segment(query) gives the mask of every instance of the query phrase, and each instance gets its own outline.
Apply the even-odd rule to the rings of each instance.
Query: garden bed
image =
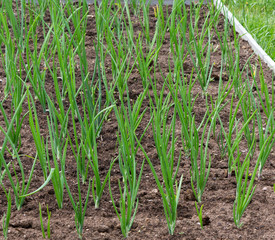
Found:
[[[275,193],[273,187],[275,180],[275,155],[273,146],[260,179],[256,178],[254,183],[257,187],[251,201],[241,219],[244,224],[241,228],[237,228],[233,219],[233,205],[236,193],[236,178],[233,171],[232,176],[228,176],[228,154],[222,157],[218,142],[221,125],[219,120],[213,118],[216,122],[216,130],[210,127],[211,121],[205,124],[205,132],[210,131],[209,143],[201,143],[207,147],[207,156],[211,156],[211,169],[202,198],[203,231],[201,227],[195,205],[196,198],[191,187],[190,172],[191,165],[190,158],[183,146],[181,137],[182,125],[178,115],[175,121],[175,136],[179,138],[175,144],[175,163],[182,154],[176,183],[183,177],[177,211],[177,217],[174,235],[169,234],[163,207],[162,197],[156,183],[149,164],[145,161],[138,193],[138,209],[127,239],[273,239],[275,235]],[[231,99],[234,111],[244,90],[248,91],[244,99],[252,94],[257,99],[264,98],[261,91],[263,77],[267,90],[271,98],[274,90],[272,71],[263,63],[260,69],[260,63],[247,42],[234,38],[234,30],[228,25],[228,33],[223,35],[226,20],[221,15],[216,18],[216,30],[213,26],[210,33],[211,37],[209,48],[211,54],[209,66],[212,70],[208,87],[203,91],[198,79],[199,72],[195,70],[196,59],[192,60],[186,49],[180,62],[178,70],[174,72],[175,63],[171,47],[170,28],[166,29],[157,57],[150,56],[148,43],[144,37],[142,41],[142,50],[148,69],[153,68],[149,74],[155,84],[150,85],[141,106],[141,112],[147,108],[142,119],[135,132],[136,136],[140,137],[151,119],[150,104],[154,103],[154,89],[159,94],[164,86],[163,94],[166,98],[172,90],[168,88],[169,74],[176,77],[179,70],[182,79],[186,79],[187,90],[191,79],[195,83],[191,89],[193,105],[192,114],[197,128],[203,122],[208,106],[210,113],[214,111],[219,94],[219,87],[229,85],[228,94],[222,103],[229,101],[219,112],[225,131],[229,132],[229,126]],[[39,214],[39,202],[42,207],[42,214],[45,227],[47,219],[47,205],[51,213],[50,226],[52,239],[78,239],[75,224],[75,216],[70,199],[65,188],[62,210],[58,208],[52,182],[48,183],[42,190],[25,198],[22,208],[18,211],[14,199],[14,194],[9,180],[6,175],[3,179],[3,185],[7,191],[11,189],[12,196],[11,215],[8,231],[8,239],[42,239],[42,235]],[[95,209],[91,190],[84,221],[83,239],[122,239],[121,226],[112,203],[107,181],[98,209]],[[113,108],[104,122],[97,143],[99,170],[102,181],[108,172],[112,161],[118,156],[119,150],[118,136],[120,136],[117,117]],[[118,89],[113,90],[114,104],[120,109],[123,101],[134,104],[146,88],[139,68],[142,62],[136,61],[137,56],[134,51],[129,59],[129,66],[133,68],[127,81],[128,90],[121,95]],[[77,165],[71,146],[77,147],[74,138],[82,134],[78,117],[74,115],[76,130],[75,132],[71,114],[69,114],[68,133],[72,139],[68,144],[65,167],[65,175],[73,197],[78,199]],[[97,58],[96,54],[98,35],[96,20],[95,5],[89,5],[85,42],[87,68],[92,78]],[[26,176],[25,183],[27,182],[37,150],[30,128],[29,113],[24,120],[21,131],[21,145],[19,153]],[[49,114],[48,105],[44,111],[39,98],[35,98],[35,92],[26,71],[17,73],[29,88],[34,101],[41,133],[49,142],[48,148],[50,161],[53,167],[47,118]],[[61,77],[57,63],[61,60],[53,50],[58,45],[50,45],[54,38],[53,33],[49,39],[49,46],[54,46],[51,50],[54,56],[45,67],[45,90],[57,107],[57,98],[50,69],[56,68],[58,77]],[[151,161],[159,178],[162,179],[161,166],[154,140],[153,130],[151,124],[140,142]],[[117,158],[110,173],[110,184],[115,204],[118,208],[120,198],[118,180],[123,181]],[[10,95],[4,100],[7,76],[4,67],[3,57],[0,66],[0,97],[9,120],[11,112],[12,100]],[[105,38],[102,42],[103,50],[106,54],[106,60],[100,63],[100,69],[105,68],[105,74],[108,85],[114,83],[113,60],[110,56],[112,49],[108,49]],[[200,9],[195,36],[205,31],[204,24],[207,13],[214,10],[213,6],[202,6],[196,5],[191,7],[194,14],[193,19],[195,23],[195,11]],[[28,193],[39,188],[45,181],[41,167],[37,159]],[[154,6],[150,6],[148,16],[149,38],[153,41],[160,10]],[[45,39],[42,26],[38,25],[35,32],[36,37],[29,41],[30,52],[41,48]],[[135,16],[132,10],[131,19],[135,41],[144,34],[145,26],[141,27],[139,16],[143,16],[142,11]],[[80,87],[83,81],[80,58],[76,54],[74,66],[76,90]],[[234,57],[232,66],[222,61],[224,56],[217,33],[228,37],[222,42],[228,44],[228,56]],[[255,127],[256,145],[254,156],[251,160],[250,174],[252,173],[259,154],[259,129]],[[20,184],[22,184],[20,170],[17,159],[13,159],[7,149],[4,153],[5,162],[13,162]],[[247,138],[243,135],[238,148],[243,162],[248,151]],[[0,219],[6,211],[7,201],[3,188],[0,186]],[[137,177],[140,172],[142,163],[145,158],[140,148],[136,153]],[[86,183],[81,185],[82,198],[86,197],[88,186],[88,179],[94,176],[90,166]],[[238,70],[240,74],[238,87],[241,95],[236,92],[235,86],[231,88],[233,75]],[[77,95],[76,100],[83,118],[82,92]],[[66,112],[70,107],[69,93],[65,94],[63,105]],[[43,19],[50,26],[53,16],[46,10]],[[173,6],[163,6],[164,18],[172,12]],[[236,115],[241,127],[244,123],[241,107]],[[102,103],[106,102],[109,96],[105,94],[106,86],[102,84]],[[29,23],[35,18],[35,14],[26,16],[26,28],[30,27]],[[27,97],[23,101],[23,116],[29,109]],[[238,50],[234,47],[239,46],[238,68],[232,71]],[[263,121],[267,122],[267,117],[261,105],[258,105]],[[4,116],[0,114],[0,125],[7,131]],[[169,125],[173,120],[173,105],[168,114]],[[111,31],[118,33],[117,25],[110,23]],[[121,6],[113,4],[111,16]],[[257,127],[256,114],[249,126],[252,130],[254,120]],[[189,25],[190,6],[186,6],[187,16]],[[4,143],[4,134],[0,132],[0,144]],[[203,46],[208,49],[207,36],[203,41]],[[189,41],[190,33],[188,24],[186,37]],[[62,78],[58,78],[60,89],[63,85]],[[3,54],[6,50],[3,41],[1,47]],[[200,140],[204,128],[198,130]],[[71,21],[70,26],[73,33],[75,27]],[[30,44],[37,38],[37,46]],[[27,65],[27,56],[23,54],[23,59]],[[102,34],[111,34],[107,28]],[[192,52],[195,46],[189,42]],[[207,51],[201,54],[207,59]],[[15,36],[10,25],[13,40]],[[94,96],[98,96],[97,87]],[[234,131],[232,138],[237,137]],[[126,29],[124,25],[123,30],[126,35]],[[3,229],[0,227],[1,238]],[[15,180],[15,173],[11,175]],[[255,86],[255,81],[260,89]],[[246,89],[247,83],[251,83]]]

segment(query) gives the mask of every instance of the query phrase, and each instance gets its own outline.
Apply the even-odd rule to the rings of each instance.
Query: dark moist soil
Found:
[[[227,178],[227,158],[221,159],[216,139],[211,137],[208,151],[212,159],[211,172],[202,198],[204,223],[204,230],[200,227],[190,183],[190,159],[183,157],[178,174],[183,174],[183,184],[178,209],[178,214],[175,232],[174,236],[169,236],[161,198],[148,164],[145,164],[138,195],[139,203],[137,214],[128,239],[254,239],[275,239],[275,194],[273,190],[275,162],[275,156],[273,150],[265,166],[262,179],[256,180],[257,188],[252,200],[244,214],[242,220],[244,224],[241,229],[236,228],[233,219],[233,203],[235,198],[236,184],[235,177]],[[39,217],[39,203],[41,203],[44,220],[46,226],[46,206],[48,205],[51,212],[51,233],[52,239],[78,239],[75,226],[73,209],[67,194],[65,193],[63,210],[58,209],[52,185],[48,184],[43,190],[32,196],[26,198],[21,210],[17,211],[13,199],[8,239],[42,239]],[[97,211],[90,196],[85,219],[84,231],[84,239],[122,239],[120,225],[111,202],[108,188],[106,188],[100,203],[100,207]],[[110,161],[117,156],[118,152],[116,139],[117,125],[113,111],[104,125],[98,143],[100,170],[103,178],[106,174],[110,165]],[[27,117],[24,122],[22,130],[22,146],[20,152],[25,171],[27,177],[32,165],[32,160],[25,155],[35,156],[36,150],[29,126]],[[92,42],[96,40],[95,15],[93,6],[91,4],[86,37],[87,57],[92,70],[95,60],[95,53]],[[73,195],[77,197],[77,184],[75,159],[69,150],[66,160],[66,176]],[[160,175],[160,165],[155,147],[151,128],[149,129],[143,140],[143,144],[157,171]],[[141,79],[137,69],[134,70],[128,82],[130,98],[134,101],[143,90]],[[164,74],[168,73],[169,33],[167,33],[158,61]],[[115,202],[119,200],[117,180],[121,178],[117,162],[111,171],[111,184]],[[247,60],[253,53],[247,42],[240,40],[240,64],[241,69]],[[197,125],[201,121],[205,113],[205,101],[200,94],[196,102],[194,109]],[[33,191],[43,184],[43,176],[39,165],[37,162],[29,192]],[[47,114],[43,112],[38,100],[36,104],[42,136],[48,135],[46,118]],[[217,51],[212,53],[211,61],[215,63],[212,77],[215,79],[219,77],[221,53]],[[6,210],[6,199],[2,188],[0,188],[0,219]],[[208,92],[214,99],[217,97],[218,81],[212,81],[209,86]],[[263,70],[266,82],[271,88],[272,73],[263,63]],[[188,58],[183,65],[188,80],[192,69],[192,62]],[[151,117],[148,110],[136,134],[141,133]],[[4,81],[0,82],[1,100],[3,97],[5,74],[3,69],[0,65],[0,78]],[[150,8],[150,27],[153,36],[155,26],[154,9]],[[48,94],[53,95],[52,80],[48,72],[46,86]],[[221,114],[221,118],[226,122],[229,116],[229,104]],[[176,157],[183,149],[179,140],[176,147]],[[79,70],[76,68],[76,79],[78,87],[81,80]],[[200,86],[196,83],[193,89],[193,94],[201,92]],[[143,159],[143,155],[138,152],[137,159],[139,168]],[[160,73],[156,72],[160,88],[163,83]],[[135,33],[142,29],[137,21],[134,25]],[[181,126],[177,121],[176,135],[180,136]],[[220,45],[215,35],[213,39],[214,48]],[[240,146],[242,151],[247,151],[245,140]],[[9,98],[4,105],[7,110],[11,107]],[[220,32],[223,28],[223,17],[218,26]],[[42,34],[38,39],[38,44],[42,45],[43,39]],[[84,197],[87,190],[87,184],[82,187]],[[4,126],[3,116],[0,115],[0,125]],[[4,178],[4,186],[10,186],[8,180]],[[257,64],[257,58],[253,55],[252,63]],[[229,79],[225,73],[223,79],[225,83]],[[143,107],[148,106],[148,97],[144,102]],[[6,161],[10,161],[11,157],[6,153]],[[202,16],[208,8],[202,7]],[[233,36],[231,32],[229,42],[233,42]],[[68,124],[69,132],[72,132],[72,125]],[[0,134],[0,142],[3,142],[3,134]],[[50,17],[46,15],[44,20],[49,21]],[[27,112],[27,102],[23,106]],[[107,67],[111,60],[106,60]],[[111,79],[111,71],[107,76]],[[16,170],[19,170],[18,166],[14,166]],[[0,234],[2,239],[2,228]]]

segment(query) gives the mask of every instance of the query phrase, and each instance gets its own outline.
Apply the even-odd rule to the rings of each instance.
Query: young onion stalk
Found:
[[[252,87],[249,82],[249,78],[247,76],[247,78],[244,84],[245,84],[246,93],[244,97],[241,102],[241,107],[243,119],[243,120],[245,123],[255,110],[257,110],[257,106],[255,106],[254,101],[253,103],[254,97],[251,89]],[[246,125],[246,127],[244,129],[244,134],[247,141],[248,147],[249,149],[250,147],[255,134],[256,127],[256,123],[255,114],[254,117],[250,120],[252,120],[251,123],[252,126]],[[255,151],[256,146],[254,145],[255,148],[251,150],[251,156],[253,156]]]
[[[275,133],[275,129],[267,139],[266,139],[260,152],[257,159],[256,164],[252,173],[251,175],[249,171],[250,164],[251,152],[254,146],[255,142],[255,138],[254,136],[252,144],[246,156],[246,157],[242,164],[240,160],[240,155],[237,156],[238,167],[236,173],[237,188],[236,191],[236,198],[234,202],[233,209],[233,215],[234,221],[237,227],[240,228],[242,227],[243,223],[241,223],[241,218],[248,205],[251,201],[253,195],[256,189],[256,184],[254,187],[254,183],[257,172],[258,172],[261,159],[266,150],[266,145],[271,142],[272,138]],[[248,182],[248,177],[251,176],[249,183]]]
[[[108,106],[109,103],[106,101],[105,103],[108,107],[101,109],[102,94],[101,91],[101,77],[98,83],[94,86],[88,86],[87,81],[84,81],[84,94],[85,100],[83,99],[84,120],[79,121],[84,125],[85,131],[85,135],[82,140],[83,146],[84,154],[88,159],[88,163],[87,167],[91,166],[94,176],[92,182],[92,192],[95,208],[99,208],[99,204],[106,184],[108,179],[113,165],[115,161],[111,162],[108,172],[102,182],[100,177],[98,156],[97,149],[97,144],[96,140],[100,133],[104,120],[106,119],[113,107],[113,105]],[[97,102],[94,102],[96,98],[95,89],[99,89]],[[88,113],[86,115],[86,108]],[[99,74],[100,77],[100,71]]]
[[[200,223],[201,229],[203,229],[203,225],[202,210],[204,205],[202,204],[200,208],[200,211],[197,204],[197,202],[195,202],[195,206],[198,216]]]
[[[0,42],[3,42],[5,46],[5,53],[2,53],[2,50],[0,51],[4,65],[4,69],[6,74],[7,81],[6,82],[6,86],[4,92],[6,96],[10,92],[14,92],[13,103],[18,102],[21,96],[22,92],[22,85],[23,85],[21,81],[22,77],[22,69],[24,69],[24,63],[22,59],[22,55],[25,49],[24,36],[24,32],[25,28],[24,24],[25,12],[25,2],[22,0],[20,1],[16,1],[15,8],[16,11],[13,10],[13,1],[4,1],[3,3],[4,7],[1,7],[0,12],[0,21],[1,27],[0,38]],[[16,88],[12,89],[12,84]],[[8,27],[11,26],[11,28]]]
[[[263,168],[274,146],[275,142],[274,134],[274,130],[272,124],[273,120],[274,122],[274,117],[273,110],[271,113],[269,117],[266,125],[264,129],[261,116],[259,113],[260,111],[259,109],[256,115],[258,117],[257,118],[259,134],[259,148],[260,152],[264,147],[264,150],[262,156],[260,160],[258,176],[258,178],[260,178],[262,174]],[[270,139],[269,140],[269,141],[266,140]]]
[[[118,124],[119,131],[117,135],[119,146],[119,153],[118,157],[119,161],[119,166],[123,181],[123,185],[118,181],[120,197],[119,210],[116,206],[112,193],[111,186],[111,178],[109,178],[109,186],[110,194],[113,206],[121,224],[121,230],[124,237],[127,237],[136,216],[138,205],[138,200],[137,195],[140,184],[144,164],[143,160],[140,170],[139,175],[137,175],[137,164],[136,155],[139,148],[135,141],[141,141],[150,124],[148,124],[141,136],[138,140],[136,136],[135,132],[141,121],[145,113],[146,109],[140,113],[142,104],[144,99],[147,94],[148,88],[138,97],[133,107],[131,107],[128,88],[126,84],[127,98],[126,106],[123,101],[123,92],[120,92],[120,99],[121,105],[119,109],[117,105],[114,108]]]
[[[275,143],[275,139],[272,135],[274,128],[274,108],[270,106],[270,102],[269,95],[265,88],[267,84],[263,83],[265,84],[263,87],[265,92],[266,100],[268,108],[265,109],[269,109],[264,113],[269,115],[270,116],[267,115],[267,120],[263,120],[262,116],[261,115],[261,107],[263,107],[263,103],[262,99],[258,100],[252,94],[252,99],[254,107],[254,108],[258,109],[256,115],[257,125],[258,127],[259,145],[258,147],[260,152],[263,147],[267,139],[271,136],[270,141],[267,142],[265,146],[265,150],[260,161],[259,167],[258,178],[260,178],[261,177],[263,168],[273,147]],[[254,78],[254,82],[256,85],[257,92],[259,95],[259,91],[256,82],[255,75]],[[274,88],[271,93],[274,94]],[[261,95],[258,96],[261,97]]]
[[[99,4],[97,0],[96,0],[94,5],[95,9],[96,26],[97,34],[97,40],[99,41],[103,40],[104,36],[104,34],[109,26],[110,22],[112,22],[112,18],[111,14],[112,8],[114,5],[114,0],[108,1],[110,0],[102,0],[100,4]],[[121,7],[121,3],[120,0],[118,3],[118,7]]]
[[[31,84],[33,90],[35,94],[35,99],[39,100],[44,111],[46,111],[47,105],[47,95],[45,87],[45,81],[47,69],[46,63],[42,60],[50,58],[50,47],[51,45],[49,41],[52,34],[52,26],[44,37],[44,41],[41,47],[39,52],[38,49],[38,42],[36,30],[38,24],[39,16],[37,16],[33,23],[30,27],[30,29],[26,37],[26,52],[26,67],[25,69],[27,73],[27,78]],[[33,43],[33,50],[30,49],[31,43],[30,38]]]
[[[45,240],[46,236],[44,228],[42,213],[41,205],[39,202],[39,211],[40,223],[41,227],[42,235]],[[47,217],[48,215],[47,224],[47,238],[49,239],[51,238],[51,234],[50,225],[51,212],[49,212],[49,209],[47,204]]]
[[[37,112],[36,110],[35,103],[32,96],[28,90],[28,97],[29,117],[29,123],[30,127],[33,137],[35,144],[38,157],[42,171],[44,176],[44,180],[46,180],[48,176],[48,169],[46,155],[45,144],[44,137],[41,135],[40,128],[38,120]]]
[[[88,64],[85,45],[85,38],[87,27],[87,16],[89,12],[88,7],[87,0],[83,0],[85,1],[79,1],[77,6],[72,1],[68,1],[64,8],[68,11],[67,12],[68,17],[65,21],[66,27],[70,35],[71,39],[72,40],[70,40],[75,48],[80,60],[79,65],[80,63],[80,69],[82,78],[86,78],[85,77],[88,73]],[[69,24],[68,23],[70,20],[73,24],[74,28],[74,32],[72,33],[71,34],[71,29]]]
[[[175,84],[171,76],[172,75],[171,71],[168,77],[169,83],[168,81],[167,85],[169,89],[178,115],[181,123],[181,132],[182,144],[186,155],[190,155],[191,147],[190,130],[192,126],[192,110],[194,106],[197,95],[194,99],[191,91],[194,85],[192,81],[193,72],[190,78],[189,87],[187,87],[187,83],[185,78],[181,80],[180,71],[176,71],[175,78]],[[177,68],[179,61],[176,61],[175,70]],[[180,69],[183,70],[181,66],[180,65]]]
[[[136,38],[136,43],[135,50],[137,57],[137,64],[136,64],[139,71],[140,76],[141,76],[143,87],[146,88],[148,81],[151,77],[150,73],[153,67],[154,66],[150,66],[153,61],[154,58],[158,52],[155,53],[155,50],[150,48],[150,49],[146,54],[148,55],[144,56],[143,51],[143,39],[140,33],[137,39]]]
[[[4,91],[5,97],[3,101],[11,96],[11,117],[12,119],[15,109],[19,107],[18,111],[12,131],[10,132],[10,136],[12,141],[15,145],[18,150],[20,149],[21,145],[21,137],[20,132],[22,125],[23,121],[27,114],[21,116],[23,111],[22,107],[21,100],[25,92],[25,89],[22,78],[23,72],[25,65],[22,58],[22,55],[24,51],[23,36],[20,36],[23,24],[19,27],[18,25],[20,22],[16,17],[12,9],[12,1],[4,1],[5,8],[0,8],[0,23],[1,27],[0,36],[0,43],[5,45],[5,50],[6,51],[2,52],[2,47],[0,51],[2,62],[6,77],[6,85]],[[1,102],[0,109],[3,115],[6,126],[10,125],[9,124],[7,116]],[[25,12],[21,9],[22,18]],[[18,3],[16,3],[17,11],[19,11]],[[11,26],[11,29],[8,27]]]
[[[258,84],[256,80],[256,72],[251,76],[253,76],[254,84],[255,87],[257,92],[259,103],[260,101],[260,106],[263,111],[263,112],[268,119],[270,115],[273,114],[275,107],[275,83],[274,85],[275,80],[274,73],[271,80],[272,81],[271,90],[271,95],[270,93],[270,89],[269,89],[264,77],[262,66],[260,59],[259,60],[260,65],[259,78],[260,82],[260,86],[258,86]],[[273,118],[272,117],[271,128],[272,129],[274,129],[275,127],[275,119]]]
[[[180,153],[177,161],[175,161],[175,148],[177,140],[175,133],[176,127],[176,109],[173,110],[173,104],[170,103],[170,95],[169,93],[165,99],[164,96],[165,84],[161,91],[159,97],[155,88],[153,88],[155,97],[156,107],[153,103],[153,101],[151,98],[151,112],[153,117],[152,126],[153,134],[156,148],[160,162],[161,166],[161,180],[158,176],[152,162],[139,141],[138,142],[139,145],[144,154],[153,174],[162,198],[164,210],[165,215],[168,227],[169,234],[173,235],[175,230],[177,214],[177,210],[183,177],[183,174],[180,178],[178,183],[177,176],[180,164],[181,157],[181,153]],[[168,124],[168,119],[172,110],[172,119],[170,124]]]
[[[22,97],[20,93],[20,102],[19,102],[15,104],[12,101],[11,106],[11,118],[15,117],[15,123],[13,124],[12,125],[8,119],[8,115],[5,110],[3,104],[7,98],[7,97],[2,101],[0,101],[0,110],[4,119],[5,124],[7,129],[11,126],[11,130],[9,134],[9,136],[12,142],[15,146],[18,152],[21,146],[21,131],[23,122],[25,118],[28,114],[28,112],[22,116],[21,117],[23,108],[22,107],[23,102],[22,99],[24,100],[26,96],[26,94],[22,95]],[[17,113],[15,114],[16,109],[17,109]],[[8,148],[7,150],[10,152],[11,152]],[[1,167],[1,163],[0,165]]]
[[[9,190],[8,194],[4,188],[4,190],[7,200],[7,209],[6,213],[3,214],[2,221],[2,227],[3,235],[5,240],[8,239],[8,231],[9,223],[11,215],[11,202],[12,202],[10,190]],[[2,185],[2,182],[1,183]]]
[[[243,133],[248,125],[255,115],[257,111],[256,109],[251,115],[243,124],[241,129],[238,129],[239,124],[240,120],[237,119],[237,116],[238,110],[244,97],[246,92],[244,91],[238,102],[234,112],[233,111],[234,96],[232,94],[231,102],[229,118],[229,125],[228,132],[227,134],[225,130],[222,122],[220,116],[218,116],[219,121],[221,126],[221,130],[225,139],[228,152],[228,176],[230,177],[232,172],[235,167],[236,162],[234,158],[234,154],[236,150],[239,152],[239,144],[241,140],[243,137]],[[234,132],[236,132],[236,136],[234,140],[233,141],[233,136]]]
[[[204,142],[207,126],[209,119],[206,121],[201,138],[200,147],[200,154],[199,151],[199,136],[197,128],[195,125],[195,119],[193,116],[192,125],[192,129],[190,137],[191,141],[191,156],[190,154],[191,162],[191,186],[193,190],[195,196],[198,202],[201,203],[201,199],[209,176],[211,163],[211,157],[209,154],[209,158],[208,167],[206,168],[207,157],[207,153],[209,141],[209,136],[206,140],[206,142],[204,146]],[[200,158],[200,162],[198,165],[198,158]],[[195,190],[194,182],[196,184],[196,188]]]
[[[94,175],[92,182],[92,194],[94,202],[95,208],[99,208],[100,200],[102,196],[105,186],[110,175],[113,165],[115,162],[115,160],[111,162],[108,172],[105,177],[103,181],[102,182],[99,173],[99,167],[97,150],[97,146],[95,134],[94,124],[92,123],[90,127],[90,131],[94,133],[92,134],[91,135],[91,139],[88,139],[88,147],[89,153],[87,153],[90,165],[93,171]]]
[[[118,36],[115,36],[110,26],[108,26],[105,39],[106,41],[106,49],[108,53],[111,58],[112,66],[112,74],[113,78],[119,86],[117,87],[122,88],[124,88],[124,91],[126,86],[126,81],[124,80],[128,79],[131,72],[135,64],[131,67],[131,63],[133,52],[132,36],[131,31],[127,31],[127,36],[124,35],[122,31],[118,31]],[[124,24],[121,25],[124,26]]]
[[[92,183],[92,190],[94,198],[95,206],[97,209],[99,206],[99,202],[103,192],[109,173],[107,175],[101,183],[99,172],[99,168],[97,152],[97,145],[96,140],[98,137],[102,128],[103,123],[112,109],[113,106],[109,106],[109,100],[107,99],[104,104],[102,97],[102,85],[101,87],[102,78],[99,63],[99,59],[97,55],[94,72],[92,79],[92,84],[88,83],[88,75],[82,80],[82,84],[75,95],[72,84],[73,80],[67,83],[68,89],[67,87],[71,109],[74,138],[69,138],[73,153],[77,162],[77,167],[81,175],[83,184],[85,183],[88,176],[88,170],[91,165],[94,174],[94,177]],[[83,110],[77,105],[77,96],[82,93],[81,97]],[[74,68],[70,61],[71,76],[74,78]],[[81,130],[80,139],[77,131],[77,127],[79,126]],[[96,81],[95,81],[96,77],[100,78]],[[73,144],[72,140],[74,140],[75,146]],[[78,121],[79,125],[76,125]]]
[[[52,176],[52,181],[58,206],[60,209],[63,207],[64,185],[64,181],[62,173],[62,169],[65,168],[66,153],[67,151],[68,139],[66,140],[64,136],[66,132],[67,124],[65,120],[61,127],[60,134],[59,132],[56,118],[52,112],[50,110],[50,118],[47,119],[51,145],[52,155],[54,165],[54,169],[55,169]],[[47,151],[46,157],[47,156],[48,167],[50,170],[51,166],[49,152]]]
[[[91,182],[89,179],[89,183],[87,192],[85,200],[85,202],[83,202],[81,192],[81,183],[78,168],[77,169],[77,176],[78,196],[78,200],[74,198],[74,197],[71,192],[65,175],[65,168],[62,168],[62,172],[64,183],[68,193],[73,209],[75,213],[75,223],[79,239],[82,239],[85,214],[87,209],[89,197],[91,186]]]
[[[6,132],[0,125],[0,129],[5,136],[5,137],[0,154],[0,162],[1,167],[4,166],[4,167],[12,188],[14,192],[15,198],[15,203],[18,210],[22,207],[24,201],[24,197],[19,196],[24,194],[28,191],[32,178],[32,176],[37,158],[34,159],[33,165],[30,172],[29,179],[27,180],[25,179],[24,168],[17,150],[15,145],[10,137],[13,125],[16,120],[16,117],[20,111],[20,108],[25,98],[26,98],[27,93],[26,91],[20,102],[10,122],[10,124]],[[14,169],[14,161],[7,163],[5,158],[4,157],[4,152],[8,143],[10,144],[12,150],[16,160],[19,166],[21,174],[21,182],[17,174]],[[14,171],[15,179],[15,181],[12,177],[10,167],[11,165]]]
[[[249,173],[250,160],[251,152],[255,143],[255,138],[253,138],[253,144],[250,148],[243,162],[244,163],[241,163],[240,158],[241,153],[240,155],[239,153],[236,160],[238,164],[238,167],[236,173],[237,186],[236,191],[236,198],[234,202],[233,209],[233,214],[234,222],[239,229],[242,225],[240,222],[241,217],[243,214],[253,195],[256,188],[256,186],[252,189],[254,179],[251,179],[248,191],[247,189],[247,185]],[[243,180],[242,180],[244,176],[245,176],[244,182]]]
[[[2,150],[0,153],[0,160],[4,166],[6,172],[12,188],[15,196],[15,204],[18,210],[20,210],[24,202],[25,196],[20,196],[26,194],[30,186],[37,158],[37,156],[34,160],[31,170],[29,174],[29,178],[25,180],[25,176],[24,167],[21,160],[16,148],[9,137],[9,132],[11,129],[10,127],[6,133],[3,128],[0,126],[0,130],[4,133],[5,137],[5,140],[3,145],[5,145],[7,141],[9,142],[15,155],[17,162],[19,166],[21,175],[20,174],[21,179],[19,179],[19,177],[15,170],[14,161],[12,161],[10,165],[10,163],[6,163],[6,160],[3,155]],[[14,175],[15,177],[15,181],[12,177],[11,172],[13,170]],[[8,169],[12,165],[12,170]],[[2,184],[2,179],[1,182]]]
[[[210,83],[213,66],[210,61],[211,53],[211,41],[212,37],[210,31],[213,23],[209,19],[209,14],[206,18],[203,25],[201,34],[199,38],[194,35],[199,35],[198,30],[197,23],[199,20],[198,12],[196,13],[195,18],[194,27],[193,25],[193,21],[192,19],[193,15],[192,13],[192,8],[190,11],[189,38],[190,38],[188,43],[186,36],[182,35],[184,38],[185,44],[192,61],[197,74],[198,80],[202,89],[204,95],[206,94],[209,83]],[[207,42],[205,47],[204,42],[207,35]],[[192,49],[194,49],[195,56],[194,58]]]

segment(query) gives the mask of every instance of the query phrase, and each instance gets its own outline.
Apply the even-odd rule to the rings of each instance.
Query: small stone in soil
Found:
[[[184,194],[184,199],[187,201],[195,201],[196,199],[192,190],[191,189],[187,189]]]
[[[102,226],[99,226],[97,230],[99,231],[97,232],[105,233],[103,232],[108,232],[109,231],[109,227],[105,225],[100,225]]]

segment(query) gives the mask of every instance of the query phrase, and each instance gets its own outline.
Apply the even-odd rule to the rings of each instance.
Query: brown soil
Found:
[[[183,182],[179,205],[177,222],[174,236],[169,236],[163,209],[162,201],[149,166],[145,165],[138,196],[139,200],[138,211],[128,239],[275,239],[275,194],[273,190],[275,163],[275,154],[272,152],[265,166],[262,179],[256,181],[257,188],[252,200],[244,214],[242,220],[244,224],[241,229],[236,228],[233,219],[233,203],[235,198],[236,184],[235,177],[227,178],[227,159],[221,159],[216,139],[212,137],[210,141],[209,152],[212,158],[211,171],[202,200],[203,204],[204,227],[203,231],[200,227],[190,183],[190,161],[187,157],[182,159],[179,174],[183,174]],[[39,217],[39,202],[42,206],[43,216],[46,224],[46,204],[51,212],[51,233],[52,239],[78,239],[75,225],[73,208],[66,192],[63,209],[58,209],[52,185],[50,184],[33,196],[27,197],[21,210],[17,211],[13,200],[8,239],[42,239]],[[122,239],[120,225],[111,202],[107,186],[101,200],[99,209],[95,210],[91,196],[85,218],[84,233],[84,239]],[[104,123],[101,136],[98,140],[98,149],[101,175],[105,176],[109,168],[110,162],[118,153],[116,138],[117,124],[113,111],[109,116],[109,120]],[[22,130],[22,146],[20,152],[27,177],[33,161],[25,155],[35,156],[36,150],[29,126],[27,117],[24,122]],[[96,39],[94,8],[91,4],[86,37],[87,57],[92,70],[95,59],[95,53],[92,42]],[[66,176],[74,196],[77,196],[76,165],[72,154],[68,154],[66,161]],[[153,140],[152,130],[149,129],[143,141],[144,146],[156,169],[160,174],[160,166]],[[140,76],[137,70],[134,70],[128,82],[130,97],[134,101],[143,88]],[[159,63],[164,73],[168,71],[169,32],[159,55]],[[117,162],[111,171],[111,184],[115,201],[119,200],[117,180],[121,177]],[[205,100],[199,95],[194,108],[197,124],[201,121],[205,113]],[[43,184],[43,176],[39,165],[37,163],[29,192],[33,191]],[[47,114],[43,112],[38,102],[36,106],[38,110],[39,121],[44,137],[48,134],[46,118]],[[253,53],[247,42],[241,40],[241,64],[245,63],[249,56]],[[0,219],[6,210],[6,199],[2,188],[0,188]],[[271,87],[272,73],[263,63],[263,70],[267,84]],[[212,81],[209,87],[209,92],[215,99],[217,95],[218,81]],[[192,62],[188,58],[184,64],[187,79],[191,72]],[[150,118],[150,111],[147,111],[138,131],[142,131]],[[50,74],[46,85],[47,93],[54,95]],[[154,12],[151,7],[150,14],[150,27],[153,33],[155,25]],[[213,53],[211,61],[219,63],[221,58],[221,53],[217,51]],[[221,114],[222,119],[228,119],[229,111],[228,105]],[[219,64],[215,64],[213,77],[219,76]],[[197,82],[193,88],[194,94],[201,92],[200,87]],[[176,150],[176,156],[183,151],[179,140]],[[138,153],[137,159],[139,167],[143,159],[143,155]],[[1,100],[3,97],[4,82],[0,82]],[[1,65],[0,72],[0,78],[5,79],[4,71]],[[10,106],[10,98],[5,102],[5,106],[8,110]],[[134,26],[136,33],[141,28],[137,22]],[[214,47],[219,44],[218,39],[214,37],[213,41]],[[81,80],[79,72],[77,75],[77,86]],[[180,126],[178,121],[177,135],[180,136]],[[218,29],[224,28],[222,18]],[[83,186],[83,195],[86,194],[87,186]],[[8,179],[4,179],[4,185],[9,186]],[[6,153],[6,160],[11,161],[10,155]],[[252,56],[252,63],[257,62],[257,58]],[[3,118],[1,114],[0,123],[4,127]],[[243,143],[240,147],[245,150],[247,145]],[[160,76],[159,87],[164,83]],[[144,107],[148,105],[148,99],[143,103]],[[3,134],[0,134],[0,142],[3,142]],[[43,39],[38,38],[38,44],[42,43]],[[25,102],[24,107],[27,111],[27,103]],[[2,230],[0,226],[0,235],[2,238]],[[72,127],[69,123],[69,133]]]

